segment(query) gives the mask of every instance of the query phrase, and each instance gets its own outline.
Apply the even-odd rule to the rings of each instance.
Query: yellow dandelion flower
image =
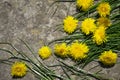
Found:
[[[81,8],[81,10],[85,11],[89,9],[93,4],[94,0],[77,0],[76,3],[77,7],[80,8]]]
[[[112,65],[116,63],[117,59],[117,54],[113,52],[110,50],[108,51],[104,51],[99,57],[100,62],[101,62],[105,65]]]
[[[87,35],[95,31],[96,27],[95,22],[94,24],[95,20],[91,18],[89,18],[85,19],[83,22],[82,20],[81,27],[82,32],[83,32]]]
[[[103,17],[107,17],[105,16],[110,15],[110,12],[111,8],[108,2],[104,2],[100,4],[99,5],[97,8],[97,10],[100,16]]]
[[[88,56],[87,55],[86,53],[88,53],[89,49],[87,45],[84,43],[80,43],[77,41],[75,42],[73,42],[70,47],[70,56],[74,59],[76,60],[83,59]]]
[[[75,31],[77,27],[78,23],[78,20],[76,19],[73,18],[75,17],[70,16],[66,17],[63,21],[64,25],[63,28],[64,26],[64,31],[68,32],[66,33],[71,33]]]
[[[103,26],[99,26],[95,31],[93,35],[93,40],[97,45],[101,45],[103,43],[107,41],[106,33],[105,32],[106,28]]]
[[[66,45],[66,43],[62,43],[60,44],[56,44],[54,48],[55,54],[61,57],[67,57],[69,52],[69,46]]]
[[[11,75],[14,77],[21,77],[25,76],[27,71],[27,67],[26,67],[25,63],[21,62],[16,62],[12,65],[11,70]]]
[[[101,17],[97,19],[97,24],[98,26],[102,25],[106,27],[106,28],[111,25],[111,23],[110,19],[109,19],[105,17]]]
[[[43,59],[46,59],[50,57],[51,53],[51,50],[48,46],[44,46],[40,48],[38,52],[40,57]]]

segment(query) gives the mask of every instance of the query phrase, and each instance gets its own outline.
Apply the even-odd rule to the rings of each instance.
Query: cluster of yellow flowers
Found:
[[[93,33],[93,41],[99,45],[107,41],[107,37],[105,31],[106,33],[105,29],[106,31],[107,27],[111,25],[110,19],[106,17],[106,16],[110,14],[110,10],[111,10],[109,3],[105,2],[104,2],[100,4],[99,5],[97,8],[97,10],[100,16],[101,17],[96,20],[92,18],[87,18],[83,20],[85,21],[82,21],[80,28],[82,32],[86,34],[86,35],[90,35],[88,34]],[[69,32],[67,33],[71,33],[74,32],[77,26],[78,26],[77,22],[78,24],[78,20],[71,16],[69,16],[65,18],[64,21],[64,31]],[[84,6],[88,7],[85,9],[89,8],[87,4],[90,3],[93,3],[93,0],[86,0],[88,1],[84,0],[77,0],[77,5],[78,5],[84,8]],[[86,1],[85,5],[84,3],[83,5],[84,1]],[[89,4],[90,7],[91,4]]]
[[[97,8],[97,11],[100,17],[97,19],[96,20],[92,18],[87,18],[82,21],[80,27],[81,31],[86,35],[92,35],[93,42],[97,44],[97,45],[101,45],[101,44],[106,42],[107,41],[106,30],[111,24],[111,22],[109,18],[111,8],[108,2],[103,2],[99,4]],[[87,44],[82,42],[80,42],[77,40],[68,45],[67,43],[63,42],[64,43],[55,44],[54,47],[54,54],[60,57],[64,58],[69,57],[75,60],[81,60],[86,58],[89,51],[90,50]],[[63,27],[64,31],[68,33],[68,34],[72,34],[77,28],[79,26],[78,24],[79,20],[78,20],[72,16],[67,16],[63,21]],[[99,61],[105,65],[112,65],[116,63],[117,59],[117,53],[112,52],[112,50],[108,50],[110,51],[104,51],[99,57]],[[27,70],[25,63],[21,62],[15,62],[12,67],[11,71],[11,75],[13,76],[17,76],[21,77],[25,75]],[[93,4],[93,1],[95,0],[76,0],[76,3],[77,7],[83,11],[87,11]],[[43,46],[39,49],[38,53],[39,55],[42,59],[46,59],[49,58],[52,54],[52,49],[49,49],[51,48],[47,46]]]
[[[109,19],[109,18],[106,17],[110,15],[110,11],[111,9],[109,3],[105,2],[104,2],[100,4],[99,5],[97,8],[98,14],[99,12],[100,17],[97,21],[97,24],[96,25],[98,26],[93,35],[93,41],[97,43],[99,45],[100,45],[105,42],[107,41],[106,30],[108,27],[108,25],[109,27],[111,23]]]
[[[55,44],[54,49],[54,51],[55,55],[60,56],[58,57],[64,58],[69,56],[73,58],[74,60],[78,60],[83,59],[88,56],[87,55],[86,53],[88,53],[89,49],[87,45],[85,43],[81,43],[77,41],[74,42],[70,45],[65,44],[67,43],[63,43]],[[51,49],[47,48],[46,50],[42,48],[44,48],[44,46],[38,50],[40,51],[38,52],[42,59],[47,58],[51,55],[49,53],[51,52],[49,51],[50,52],[46,51]],[[47,56],[42,56],[45,55]]]
[[[55,44],[54,49],[54,51],[55,55],[60,56],[62,58],[69,57],[69,55],[72,59],[77,60],[81,60],[87,57],[87,53],[89,52],[89,47],[84,43],[78,42],[80,41],[76,41],[72,43],[70,44],[72,45],[68,45],[65,43]],[[110,51],[106,51],[100,54],[102,55],[99,56],[99,60],[105,65],[112,65],[116,63],[117,57],[117,53],[113,53],[112,50],[108,50]],[[51,53],[51,51],[49,47],[43,46],[43,47],[39,49],[39,54],[42,59],[48,59],[46,58],[50,57]],[[46,49],[43,48],[46,47]]]
[[[93,37],[92,38],[94,43],[98,44],[96,45],[101,45],[101,44],[106,42],[107,41],[106,30],[111,24],[110,20],[106,17],[110,15],[110,11],[111,9],[109,3],[105,2],[103,2],[99,4],[97,8],[98,14],[99,12],[100,17],[96,20],[92,18],[88,18],[84,19],[85,20],[81,22],[80,28],[82,32],[86,35],[90,35],[93,34]],[[63,57],[67,57],[69,56],[73,58],[74,60],[78,60],[83,59],[87,57],[87,53],[89,52],[89,47],[84,43],[78,42],[80,41],[76,41],[74,42],[69,45],[68,45],[65,43],[56,44],[54,47],[54,51],[55,55],[59,56],[63,58]],[[68,34],[72,34],[77,28],[79,20],[76,19],[72,16],[67,16],[63,21],[63,27],[64,31],[68,33]],[[110,51],[104,51],[106,52],[101,54],[99,59],[102,63],[106,65],[110,65],[116,62],[117,59],[117,54],[116,53],[112,53],[111,49]],[[77,4],[78,8],[79,8],[84,11],[85,11],[93,4],[93,0],[76,0]],[[42,59],[47,58],[50,56],[50,50],[49,48],[45,49],[42,47],[39,51],[39,55],[40,55]],[[113,55],[115,54],[116,56],[114,57],[109,55],[112,54],[110,55],[114,54]],[[109,61],[108,59],[109,57]]]

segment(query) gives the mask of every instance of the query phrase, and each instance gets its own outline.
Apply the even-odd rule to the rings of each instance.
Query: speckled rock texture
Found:
[[[57,29],[56,25],[60,24],[64,18],[65,16],[73,14],[76,11],[74,3],[57,3],[51,6],[51,4],[56,0],[0,0],[0,42],[9,42],[13,44],[16,48],[23,51],[27,53],[29,53],[29,52],[21,42],[19,39],[19,38],[24,40],[28,42],[31,47],[32,45],[33,50],[37,53],[39,48],[43,45],[53,40],[61,37],[65,35],[67,35],[66,34],[59,31],[54,31]],[[36,79],[32,74],[28,73],[25,77],[18,79],[13,79],[10,74],[10,66],[2,63],[0,63],[0,80],[36,80]],[[114,80],[120,80],[120,64],[116,64],[114,67],[107,69],[108,68],[103,69],[103,76],[104,76],[108,78],[112,78]],[[54,64],[56,63],[53,57],[49,58],[51,59],[45,60],[45,62],[47,65]],[[2,51],[0,51],[0,59],[5,59],[10,56],[6,53]],[[0,48],[8,49],[13,50],[7,45],[1,45],[0,43]],[[98,63],[91,63],[90,65],[86,66],[86,70],[93,66]],[[98,66],[96,70],[101,69],[103,68]],[[58,72],[62,74],[62,70],[61,72],[58,68]],[[81,80],[79,79],[72,79],[75,80]],[[95,70],[96,69],[92,70],[95,71]]]

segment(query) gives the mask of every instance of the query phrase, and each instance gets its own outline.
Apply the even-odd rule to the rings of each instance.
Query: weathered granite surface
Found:
[[[73,3],[62,3],[56,4],[51,7],[51,4],[56,0],[0,0],[0,42],[9,42],[13,44],[14,44],[14,46],[21,50],[23,50],[27,53],[28,51],[22,44],[18,38],[22,39],[28,42],[32,47],[36,53],[41,46],[48,43],[50,41],[61,37],[66,34],[59,31],[55,31],[55,29],[58,27],[54,26],[60,23],[61,23],[62,19],[69,14],[69,15],[74,13],[75,11],[74,5]],[[10,75],[10,66],[0,63],[0,80],[35,80],[34,76],[29,73],[24,77],[21,79],[12,79],[12,77]],[[120,64],[118,64],[113,67],[109,69],[104,69],[103,72],[107,78],[108,77],[113,78],[113,80],[120,80]],[[0,59],[4,59],[10,56],[4,52],[0,51]],[[45,60],[46,64],[52,64],[49,62],[55,63],[53,58],[52,57],[46,61]],[[4,48],[12,50],[9,46],[4,45],[0,45],[0,48]],[[89,65],[85,68],[88,69],[91,65]],[[102,68],[100,67],[97,70]],[[94,64],[92,65],[94,66]],[[76,78],[75,80],[77,80]]]

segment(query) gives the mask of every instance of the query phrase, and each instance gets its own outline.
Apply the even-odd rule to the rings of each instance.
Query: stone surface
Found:
[[[59,31],[55,31],[55,29],[57,29],[56,25],[61,23],[65,16],[75,13],[75,7],[74,3],[60,3],[54,4],[52,7],[51,4],[56,0],[0,0],[0,42],[9,42],[13,44],[16,48],[23,51],[27,53],[29,53],[29,52],[21,42],[19,39],[19,38],[24,40],[28,42],[31,47],[32,45],[32,47],[36,54],[38,50],[42,45],[43,45],[53,40],[61,37],[65,35],[66,34]],[[113,80],[120,80],[120,64],[116,64],[113,68],[108,69],[104,69],[104,73],[109,77],[113,78]],[[0,63],[0,80],[13,80],[13,78],[10,76],[10,66]],[[35,78],[32,74],[28,73],[27,76],[24,77],[20,79],[14,79],[15,80],[35,80]],[[0,59],[5,59],[10,56],[6,53],[2,51],[0,51]],[[44,62],[48,65],[52,64],[50,62],[53,64],[56,64],[53,57],[52,57]],[[0,48],[11,49],[9,50],[15,51],[7,45],[1,45],[0,43]],[[58,69],[59,73],[63,74],[62,73],[58,67]],[[89,64],[87,69],[89,69]],[[101,69],[101,67],[97,68],[100,69]],[[75,80],[77,80],[76,78]]]

